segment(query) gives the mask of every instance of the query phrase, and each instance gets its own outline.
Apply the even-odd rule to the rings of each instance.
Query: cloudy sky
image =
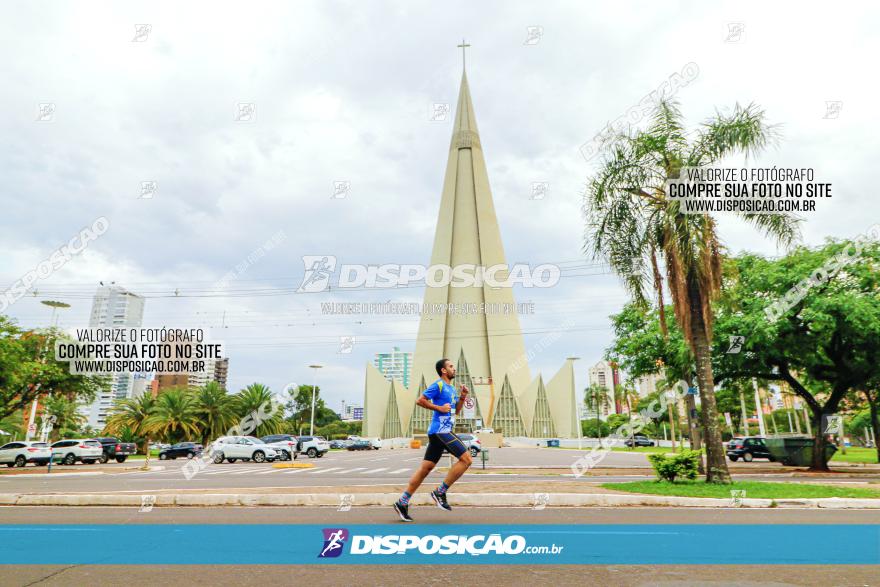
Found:
[[[531,370],[554,374],[566,356],[582,356],[578,385],[609,343],[608,317],[626,301],[616,279],[583,257],[581,194],[593,168],[578,148],[691,62],[700,74],[675,96],[694,125],[737,103],[758,102],[781,128],[783,140],[754,164],[811,167],[834,191],[803,224],[804,243],[855,236],[880,219],[880,202],[867,188],[878,151],[878,82],[869,59],[880,54],[876,8],[805,3],[507,2],[322,2],[214,2],[92,2],[78,10],[62,2],[10,2],[0,25],[2,58],[0,194],[0,284],[4,290],[97,217],[107,217],[111,228],[82,254],[36,285],[36,291],[5,310],[25,326],[45,326],[50,318],[40,299],[60,299],[73,304],[59,319],[63,327],[85,326],[96,283],[113,281],[147,297],[144,326],[202,326],[228,345],[232,389],[259,380],[279,389],[289,382],[310,383],[309,363],[323,363],[319,384],[331,407],[362,400],[364,363],[395,345],[413,351],[418,322],[414,318],[321,316],[321,301],[421,301],[420,289],[293,294],[303,278],[303,255],[335,255],[340,263],[425,263],[429,260],[452,122],[430,119],[435,104],[455,103],[461,71],[460,39],[468,40],[468,75],[508,262],[562,263],[571,269],[557,287],[543,291],[515,290],[518,301],[535,301],[535,314],[522,319],[527,348],[539,346],[546,332],[566,324],[571,329],[535,358]],[[720,232],[729,251],[781,252],[747,226],[722,219]],[[277,234],[282,242],[251,264],[247,257]],[[252,120],[236,120],[239,104],[253,104]],[[338,353],[341,336],[355,337],[351,354]],[[534,181],[549,184],[544,199],[531,198]],[[351,182],[345,198],[333,198],[335,182]],[[143,182],[156,182],[153,197],[141,198]],[[232,272],[236,276],[218,291],[217,282]],[[843,103],[829,115],[827,101]]]

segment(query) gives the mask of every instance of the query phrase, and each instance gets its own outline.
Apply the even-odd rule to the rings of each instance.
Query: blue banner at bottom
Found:
[[[107,525],[0,525],[0,564],[193,564],[197,565],[292,564],[604,564],[759,564],[880,564],[880,525],[477,525],[352,525],[341,527],[322,525]]]

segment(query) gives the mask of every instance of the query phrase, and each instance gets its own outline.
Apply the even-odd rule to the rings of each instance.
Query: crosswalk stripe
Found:
[[[230,472],[231,475],[238,475],[252,473],[264,470],[261,466],[260,468],[255,468],[257,469],[252,468],[239,471]]]
[[[367,468],[365,467],[357,467],[359,468],[355,468],[347,470],[338,471],[334,474],[343,474],[352,473],[357,471],[364,470]]]
[[[271,468],[265,471],[256,472],[255,474],[270,474],[275,473],[281,471],[279,469]]]
[[[367,471],[364,471],[360,474],[368,474],[379,473],[379,472],[387,470],[387,468],[380,468],[376,469],[372,469]]]
[[[310,471],[313,474],[323,473],[340,469],[340,467],[330,467],[332,468],[328,468],[314,469]]]
[[[291,474],[303,472],[306,469],[297,468],[293,468],[285,471],[282,471],[287,474]]]
[[[389,474],[398,474],[410,471],[412,470],[409,468],[402,468],[394,471],[390,471]]]

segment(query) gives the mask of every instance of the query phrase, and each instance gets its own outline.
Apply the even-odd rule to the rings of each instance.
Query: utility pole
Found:
[[[762,405],[760,400],[760,396],[756,378],[753,378],[753,383],[755,398],[756,409],[759,426],[759,432],[762,437],[766,437],[766,432],[765,425],[762,412]]]
[[[749,431],[747,417],[747,411],[744,396],[744,392],[740,388],[740,394],[741,414],[743,431],[745,436],[749,436]]]
[[[308,366],[313,369],[313,382],[311,404],[311,413],[310,436],[314,436],[314,430],[315,412],[317,389],[317,374],[318,370],[324,366],[317,364],[313,364]]]

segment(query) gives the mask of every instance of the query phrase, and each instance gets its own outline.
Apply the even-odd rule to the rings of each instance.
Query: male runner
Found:
[[[409,500],[446,451],[458,458],[457,462],[451,467],[443,483],[436,489],[431,492],[431,496],[438,507],[446,511],[452,511],[446,500],[446,491],[472,464],[471,456],[462,440],[453,433],[455,415],[459,414],[469,390],[466,385],[462,385],[460,395],[456,395],[455,389],[451,383],[456,371],[453,363],[445,358],[437,361],[435,368],[440,378],[425,390],[415,403],[434,412],[428,432],[428,444],[423,461],[410,480],[406,490],[393,507],[404,522],[414,521],[408,514]]]

